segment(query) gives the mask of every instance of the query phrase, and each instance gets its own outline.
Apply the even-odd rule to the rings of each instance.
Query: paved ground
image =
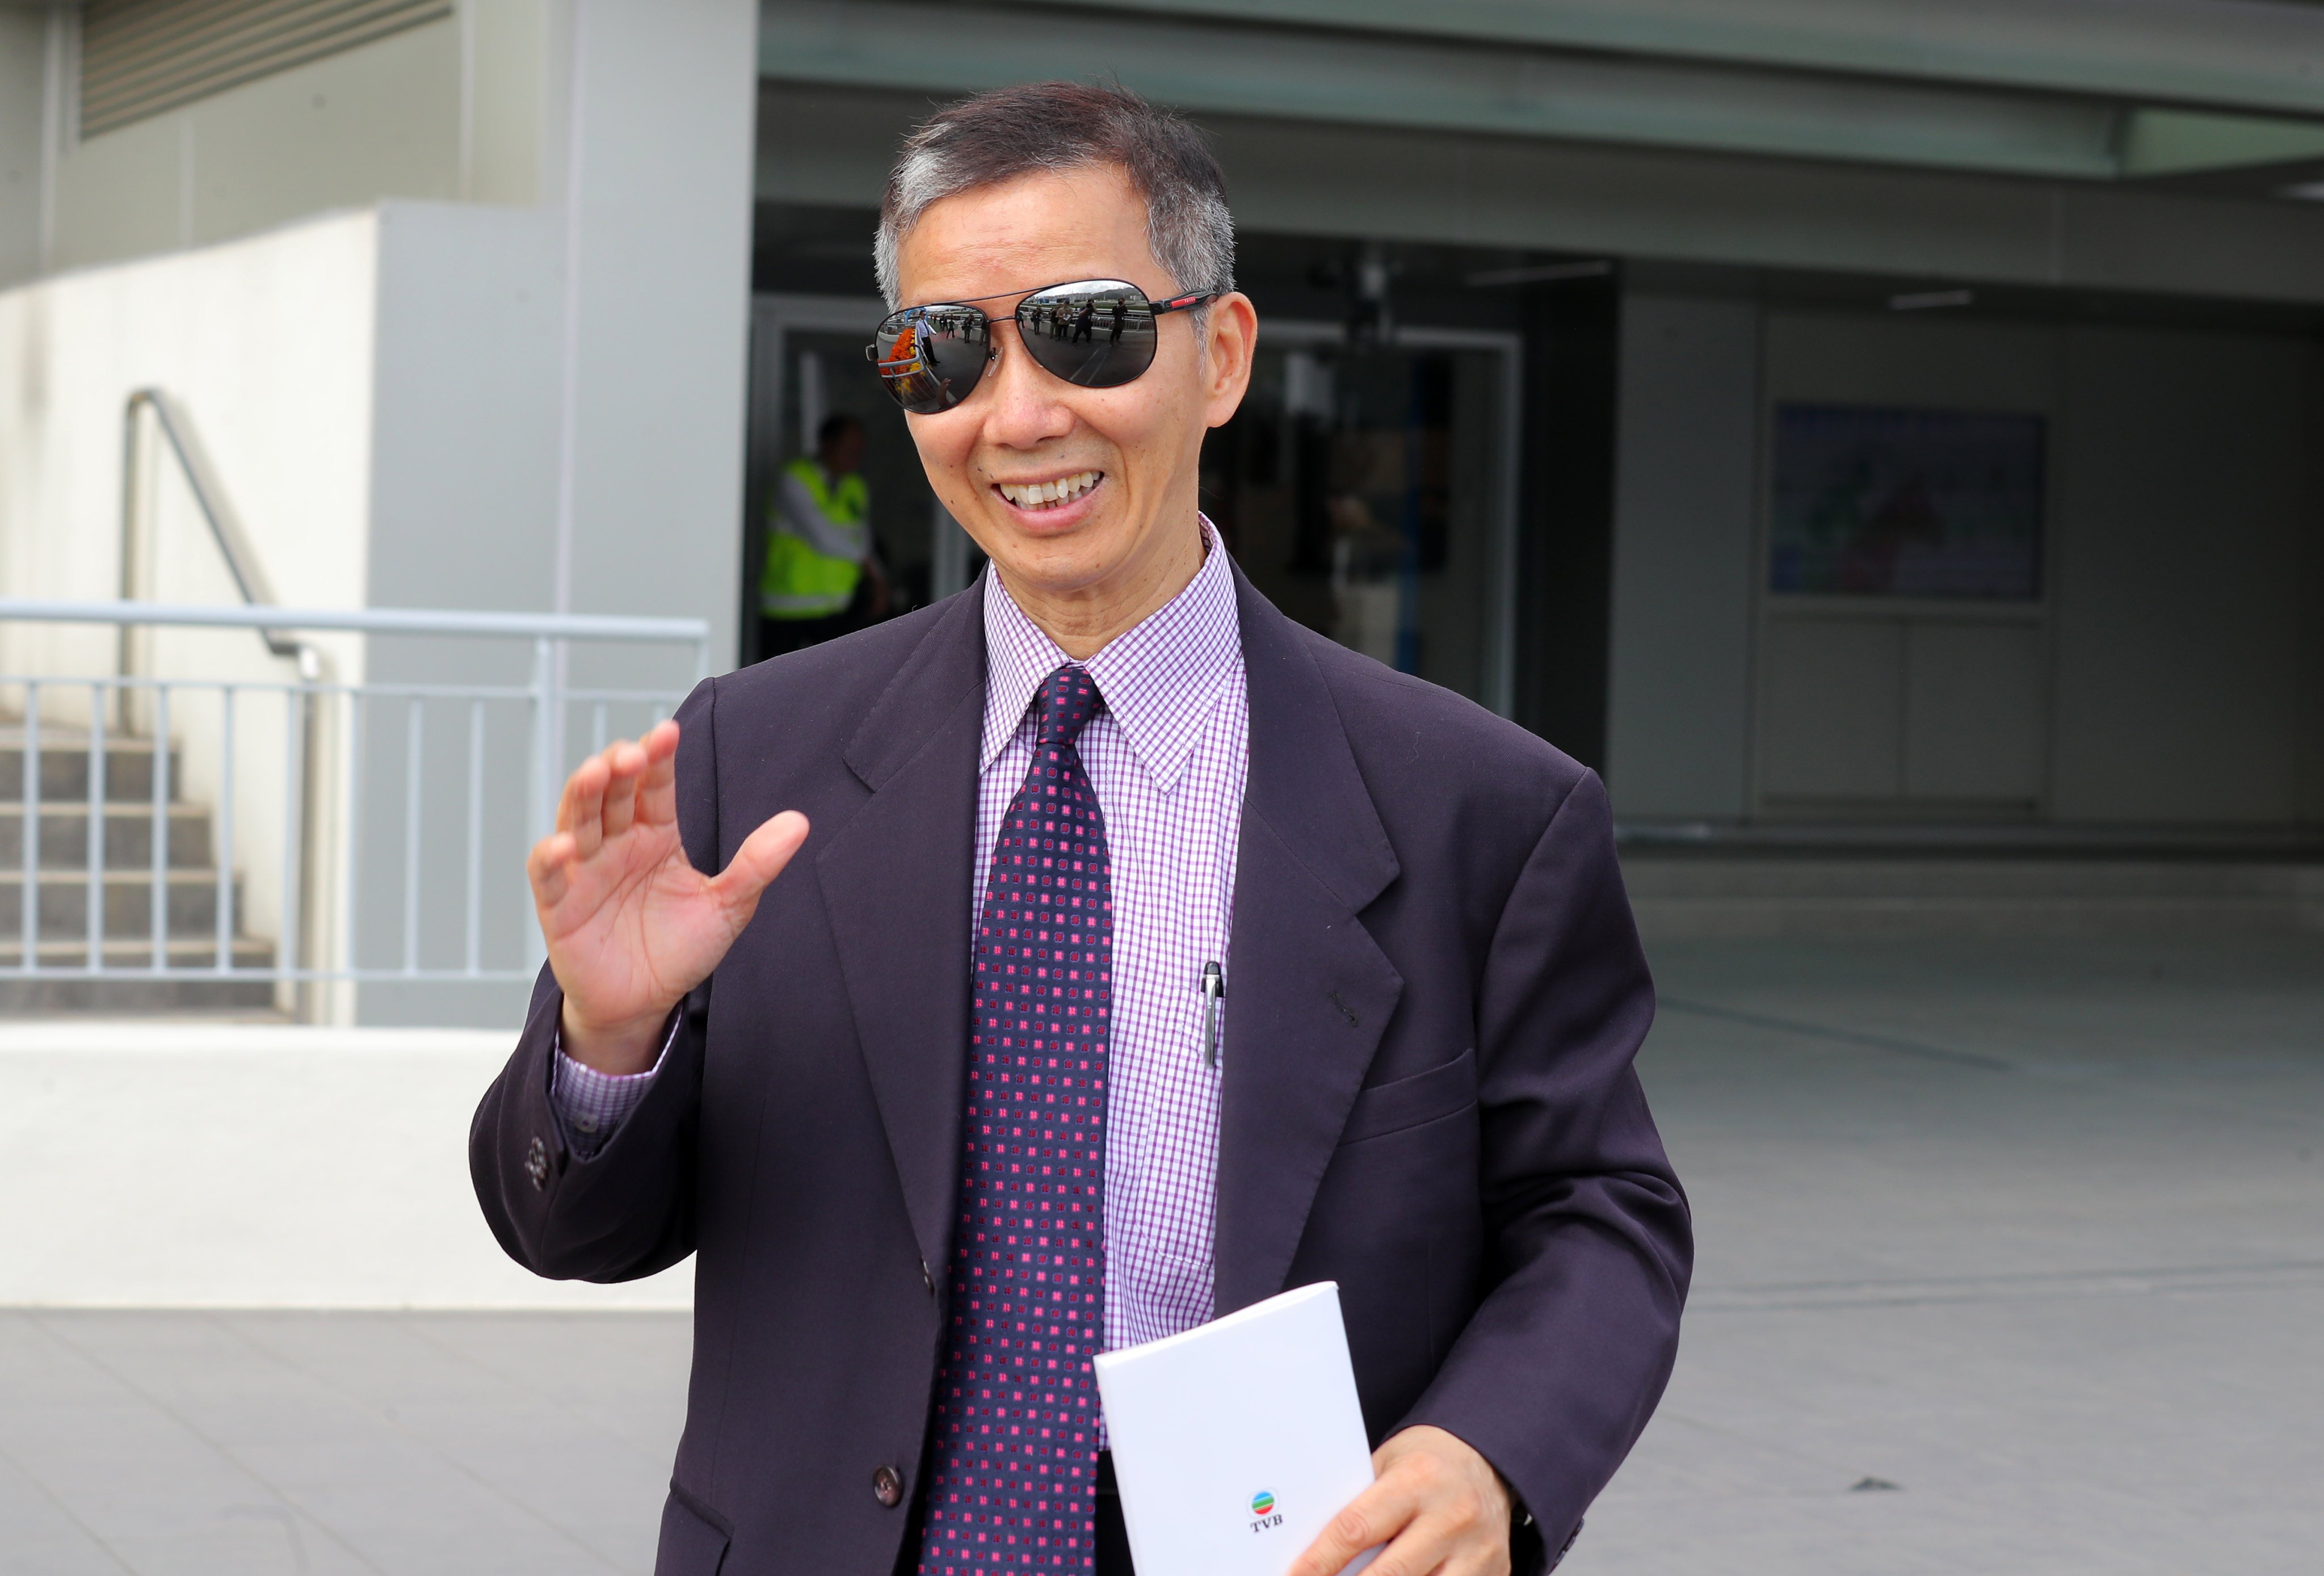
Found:
[[[1697,1212],[1702,1258],[1677,1376],[1655,1424],[1594,1514],[1568,1568],[1582,1576],[1645,1573],[2315,1572],[2324,1570],[2324,938],[2220,944],[1665,945],[1655,957],[1665,1007],[1646,1063],[1651,1094]]]
[[[2317,1572],[2324,1550],[2324,938],[2223,944],[1670,944],[1656,950],[1666,1009],[1645,1063],[1651,1092],[1698,1209],[1702,1259],[1677,1380],[1639,1452],[1600,1502],[1568,1568],[1581,1576],[1934,1572]],[[684,1320],[664,1316],[0,1313],[0,1573],[268,1576],[273,1572],[644,1572],[687,1358]]]
[[[680,1419],[690,1342],[687,1314],[19,1313],[0,1313],[0,1571],[11,1576],[331,1576],[359,1571],[409,1576],[577,1576],[650,1571],[662,1494]]]

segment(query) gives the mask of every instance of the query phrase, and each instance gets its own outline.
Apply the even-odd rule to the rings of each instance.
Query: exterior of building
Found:
[[[886,149],[927,99],[1038,74],[1108,73],[1194,112],[1222,147],[1263,320],[1298,319],[1335,345],[1384,301],[1406,356],[1451,383],[1426,442],[1466,442],[1427,477],[1400,659],[1508,712],[1605,770],[1626,821],[1675,824],[1983,821],[2058,826],[2313,826],[2324,814],[2324,610],[2314,465],[2317,301],[2324,287],[2324,105],[2301,80],[2324,41],[2324,17],[2302,5],[1925,6],[1876,3],[1371,5],[1194,0],[1190,3],[987,6],[777,3],[761,9],[758,278],[764,288],[841,290]],[[1388,519],[1379,450],[1428,399],[1410,379],[1332,351],[1320,417],[1299,346],[1280,338],[1283,371],[1264,363],[1251,421],[1334,432],[1317,502],[1343,518],[1269,587],[1294,603]],[[1334,631],[1395,661],[1397,625],[1342,567]],[[1968,480],[1997,419],[2024,471],[2007,500]],[[1298,446],[1248,432],[1213,496],[1250,509],[1250,463]],[[1827,491],[1853,524],[1804,519],[1800,490]],[[1821,532],[1822,567],[1786,578],[1783,556]],[[1491,366],[1493,336],[1517,361],[1508,410]],[[2005,585],[1969,567],[1997,549],[2018,565]]]
[[[866,418],[873,526],[899,590],[923,600],[965,583],[974,556],[919,482],[907,436],[862,368],[877,188],[898,137],[933,101],[1010,81],[1108,75],[1186,110],[1212,132],[1228,171],[1263,334],[1253,400],[1206,454],[1205,502],[1259,583],[1305,622],[1513,716],[1604,770],[1625,824],[1646,839],[1989,833],[2026,842],[2311,845],[2324,834],[2324,9],[2284,0],[1924,5],[1896,0],[1445,0],[1424,9],[1352,0],[409,0],[256,6],[216,0],[0,3],[0,596],[217,601],[235,595],[183,487],[122,458],[124,401],[146,387],[174,399],[282,604],[702,617],[718,665],[745,659],[765,493],[830,410]],[[356,744],[347,727],[323,860],[353,891],[317,957],[433,945],[438,888],[455,919],[470,850],[513,871],[522,816],[444,836],[394,796],[485,767]],[[521,683],[521,652],[324,636],[342,681],[407,687],[467,673]],[[505,1020],[514,985],[381,981],[350,985],[324,1011],[366,1020]],[[0,628],[0,673],[108,661],[111,635]],[[683,687],[683,657],[576,650],[573,682]],[[496,872],[469,903],[519,963],[522,890]],[[250,924],[281,924],[273,871],[252,868]],[[424,842],[424,884],[365,888]],[[252,851],[281,800],[234,809]],[[136,475],[146,512],[124,537],[124,486]],[[201,660],[273,672],[256,648]]]

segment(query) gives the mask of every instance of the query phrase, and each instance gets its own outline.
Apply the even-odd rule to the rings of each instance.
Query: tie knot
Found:
[[[1037,743],[1041,746],[1071,745],[1102,703],[1096,688],[1086,669],[1071,663],[1059,668],[1044,681],[1037,696],[1038,721]]]

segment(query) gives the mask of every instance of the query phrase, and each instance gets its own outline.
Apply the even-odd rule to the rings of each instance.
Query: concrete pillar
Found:
[[[517,196],[531,168],[541,192],[538,204],[392,202],[382,208],[378,363],[368,601],[374,605],[497,608],[706,617],[714,623],[713,667],[734,660],[742,504],[757,15],[750,0],[565,0],[538,32],[545,135],[529,156],[507,102],[528,92],[521,31],[475,41],[472,180],[479,189]],[[524,993],[503,987],[367,985],[357,1017],[365,1022],[513,1022]],[[374,641],[370,672],[379,679],[486,675],[522,684],[530,653],[503,645],[399,650]],[[521,876],[525,784],[509,781],[492,812],[488,926],[508,935],[530,925]],[[565,676],[573,684],[666,687],[691,677],[686,653],[575,649]],[[376,945],[401,909],[383,883],[357,925],[359,947]],[[430,847],[426,886],[453,902],[459,849]],[[558,777],[591,742],[584,712],[569,714]],[[365,830],[376,857],[396,858],[401,832],[379,825]],[[649,719],[615,711],[611,732],[632,734]],[[465,791],[447,779],[445,803]]]

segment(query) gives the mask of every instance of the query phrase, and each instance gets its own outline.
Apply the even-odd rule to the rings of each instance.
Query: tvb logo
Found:
[[[1261,1490],[1253,1496],[1250,1503],[1252,1518],[1250,1524],[1250,1531],[1255,1535],[1283,1525],[1284,1517],[1277,1507],[1277,1501],[1270,1491]]]

